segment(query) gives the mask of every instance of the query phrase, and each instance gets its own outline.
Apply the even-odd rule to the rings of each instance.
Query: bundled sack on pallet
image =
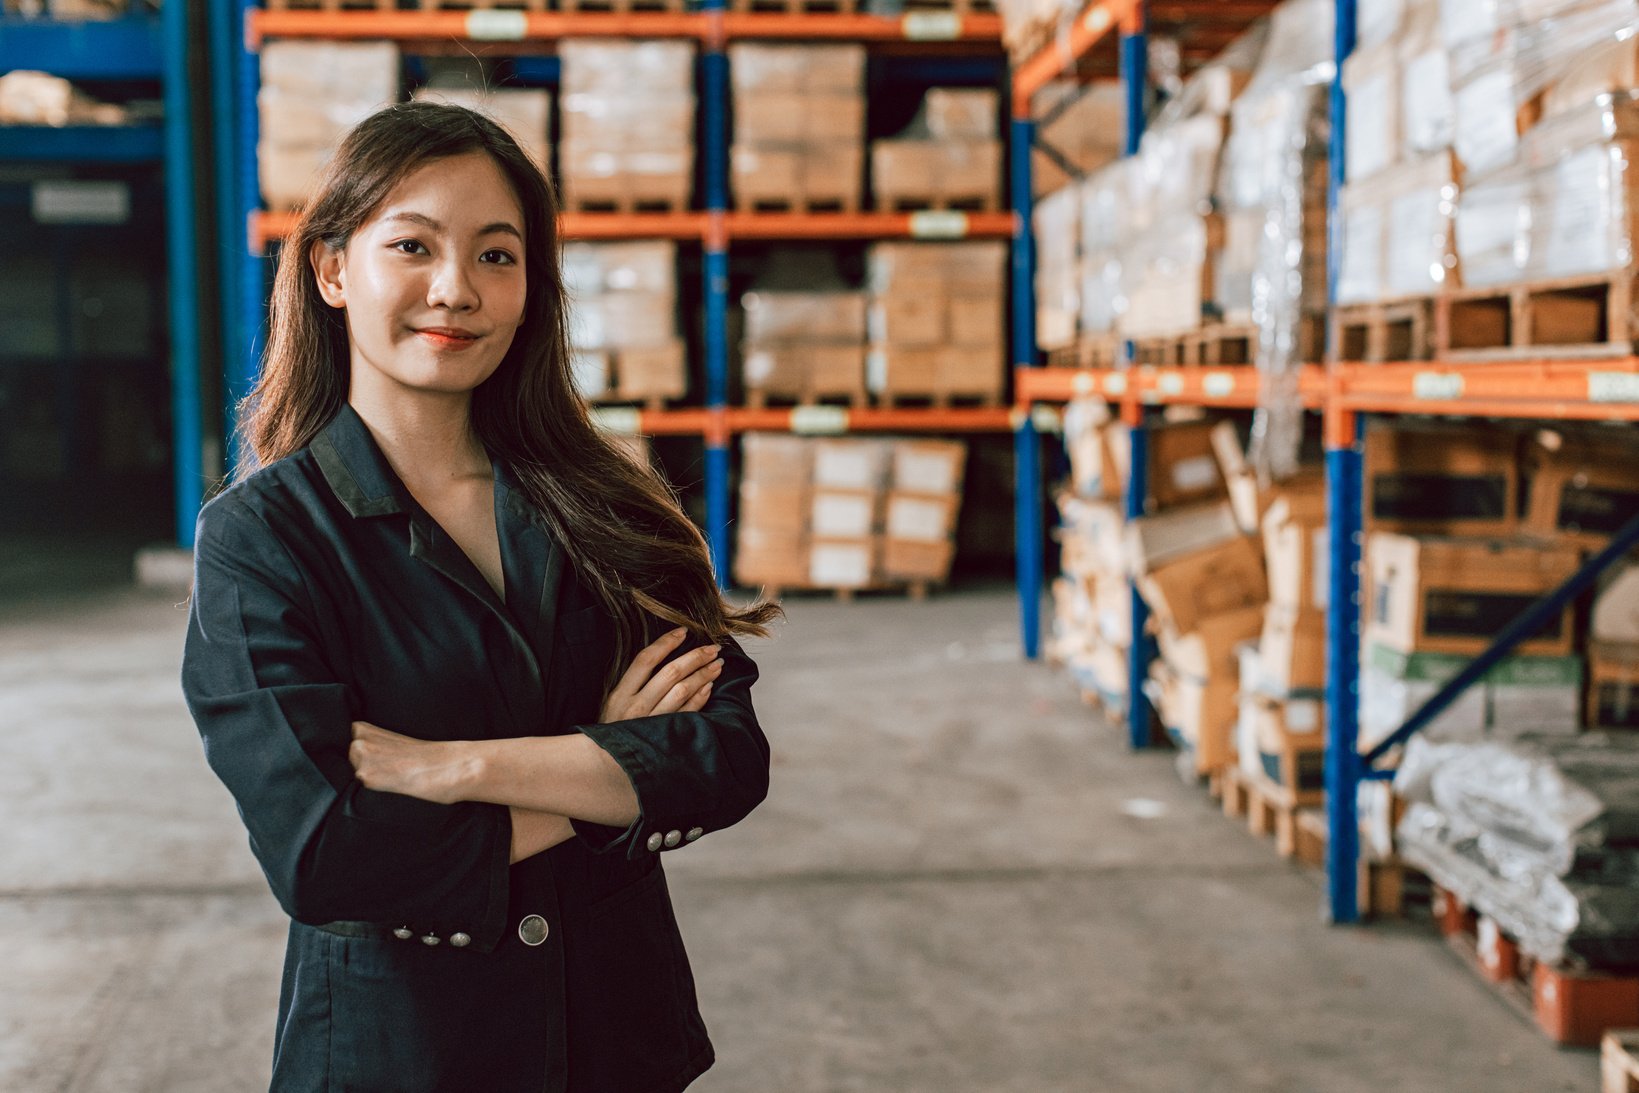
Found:
[[[1412,803],[1397,832],[1401,855],[1472,907],[1494,919],[1528,956],[1550,963],[1575,962],[1598,968],[1639,967],[1639,734],[1591,733],[1573,737],[1528,737],[1515,741],[1409,747],[1396,782],[1397,791]]]
[[[999,108],[996,91],[988,89],[933,88],[928,91],[917,115],[896,138],[871,142],[871,185],[876,208],[889,211],[911,208],[946,208],[954,206],[993,210],[1001,207],[1001,142],[997,139]]]
[[[746,398],[755,406],[774,398],[805,403],[840,397],[860,406],[865,400],[865,348],[867,297],[844,280],[831,255],[815,251],[782,251],[773,253],[741,301],[745,319],[742,352],[742,375]]]
[[[630,210],[644,206],[676,211],[688,207],[694,175],[695,117],[694,44],[682,41],[593,39],[567,39],[557,46],[562,65],[559,164],[566,208]]]
[[[259,54],[261,85],[257,95],[259,125],[258,172],[264,204],[271,210],[295,209],[304,204],[341,139],[360,121],[401,97],[399,48],[392,42],[338,42],[278,40],[264,44]]]
[[[1326,92],[1335,70],[1332,47],[1333,5],[1323,0],[1288,0],[1271,12],[1269,38],[1253,79],[1234,105],[1219,190],[1225,211],[1225,252],[1251,261],[1249,268],[1224,269],[1220,297],[1233,301],[1232,281],[1240,277],[1247,286],[1246,307],[1259,332],[1254,359],[1263,379],[1252,460],[1261,475],[1280,481],[1296,472],[1303,435],[1303,408],[1298,389],[1299,367],[1319,357],[1315,323],[1326,306],[1326,190],[1329,123]]]
[[[873,244],[867,253],[868,335],[870,346],[866,362],[867,387],[873,395],[890,404],[901,397],[947,401],[953,398],[971,398],[987,404],[1000,402],[1006,383],[1005,312],[1006,243],[1002,241],[969,241],[944,243],[888,242]]]
[[[862,45],[792,45],[736,42],[729,48],[733,103],[732,187],[737,206],[743,210],[767,206],[805,210],[833,207],[849,211],[860,208],[863,188],[865,111],[864,88],[865,54]]]
[[[1080,271],[1078,266],[1077,243],[1079,235],[1080,195],[1076,189],[1067,187],[1038,201],[1032,213],[1032,226],[1036,241],[1037,266],[1035,277],[1037,346],[1048,351],[1074,346],[1077,339],[1077,322],[1080,312]]]
[[[564,282],[570,298],[569,329],[576,383],[583,396],[593,401],[658,401],[681,398],[687,389],[686,348],[677,331],[676,245],[668,241],[609,243],[569,242],[563,247]]]
[[[1125,88],[1115,80],[1086,85],[1075,81],[1055,81],[1036,93],[1032,115],[1043,119],[1039,124],[1037,145],[1032,151],[1032,188],[1037,199],[1061,190],[1112,163],[1124,155],[1127,104]]]

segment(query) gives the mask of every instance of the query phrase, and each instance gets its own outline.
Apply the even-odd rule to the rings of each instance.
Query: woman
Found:
[[[553,192],[523,151],[493,122],[462,108],[416,102],[389,107],[360,124],[342,145],[279,259],[264,372],[240,414],[247,469],[201,511],[182,685],[211,766],[233,794],[270,887],[291,919],[279,1006],[273,1090],[659,1093],[683,1089],[713,1061],[658,856],[740,820],[766,796],[769,752],[748,697],[757,673],[733,635],[763,634],[777,607],[733,608],[718,594],[704,541],[661,482],[595,431],[571,383]]]

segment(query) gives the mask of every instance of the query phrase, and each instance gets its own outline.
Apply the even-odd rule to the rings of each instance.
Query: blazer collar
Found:
[[[310,444],[311,451],[330,487],[353,517],[366,517],[413,512],[414,503],[402,481],[393,470],[365,424],[351,405],[344,402],[336,416],[318,432]]]

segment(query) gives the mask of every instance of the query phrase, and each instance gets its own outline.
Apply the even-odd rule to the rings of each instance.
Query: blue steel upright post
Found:
[[[1360,567],[1364,488],[1359,423],[1354,413],[1328,407],[1326,423],[1330,601],[1327,623],[1325,779],[1329,835],[1327,847],[1328,899],[1327,918],[1336,925],[1358,922],[1358,788],[1363,767],[1358,754],[1361,590]],[[1336,0],[1335,51],[1337,69],[1331,89],[1328,206],[1328,293],[1335,295],[1341,229],[1338,195],[1346,176],[1344,93],[1340,68],[1355,46],[1356,0]]]
[[[180,546],[191,547],[204,488],[202,437],[199,318],[200,304],[193,170],[194,155],[190,103],[187,79],[189,42],[187,7],[179,2],[163,5],[161,13],[164,35],[165,172],[172,394],[175,521],[176,540]]]
[[[1133,749],[1148,748],[1152,742],[1150,705],[1143,691],[1152,654],[1146,633],[1149,611],[1134,583],[1129,590],[1132,623],[1128,662],[1128,738]],[[1145,101],[1147,78],[1147,34],[1144,24],[1123,30],[1120,42],[1120,66],[1126,101],[1125,155],[1137,154],[1145,124]],[[1125,516],[1129,520],[1144,516],[1148,492],[1148,436],[1141,416],[1138,421],[1129,421],[1129,479],[1125,496]],[[1140,4],[1137,15],[1142,18],[1144,7]]]
[[[262,327],[267,305],[263,255],[251,252],[248,235],[250,218],[260,207],[257,159],[259,124],[256,105],[259,86],[259,55],[248,50],[245,34],[250,12],[259,6],[252,0],[228,0],[223,6],[226,33],[232,38],[228,77],[236,90],[230,99],[232,115],[218,121],[218,154],[227,160],[219,166],[218,191],[222,201],[222,240],[224,299],[223,454],[228,474],[238,465],[237,403],[251,389],[258,377]]]
[[[705,406],[719,411],[727,406],[729,357],[727,321],[729,305],[729,253],[723,219],[728,207],[728,125],[729,72],[722,31],[723,0],[706,0],[703,6],[716,27],[702,55],[703,95],[703,140],[705,203],[710,224],[703,248]],[[714,429],[705,436],[706,535],[719,585],[727,589],[730,583],[728,555],[730,498],[731,438]]]
[[[1028,406],[1021,405],[1015,429],[1015,539],[1023,653],[1027,659],[1036,659],[1040,654],[1042,596],[1044,568],[1041,444]],[[1009,156],[1011,196],[1015,219],[1011,260],[1012,358],[1015,368],[1034,367],[1037,363],[1034,304],[1034,241],[1032,231],[1033,200],[1031,162],[1035,125],[1028,115],[1029,103],[1016,104],[1010,127]]]

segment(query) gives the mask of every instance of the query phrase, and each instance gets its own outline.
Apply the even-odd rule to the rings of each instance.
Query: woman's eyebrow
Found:
[[[433,231],[443,230],[443,225],[437,220],[425,214],[405,211],[393,214],[385,218],[383,222],[408,221],[423,226]],[[522,241],[521,231],[510,222],[493,222],[481,228],[477,234],[484,235],[499,233],[509,234]]]

